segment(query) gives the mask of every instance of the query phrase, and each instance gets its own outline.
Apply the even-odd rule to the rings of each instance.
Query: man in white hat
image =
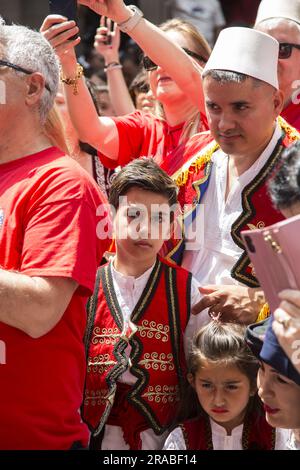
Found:
[[[277,67],[279,43],[269,35],[247,28],[227,28],[221,32],[211,55],[203,71],[203,83],[208,119],[211,131],[216,141],[203,152],[202,157],[207,158],[212,154],[212,169],[208,188],[202,199],[204,214],[204,239],[197,249],[190,249],[187,243],[182,265],[194,274],[203,287],[200,289],[203,297],[195,311],[200,311],[209,307],[209,313],[222,316],[222,320],[233,320],[245,323],[254,322],[257,318],[264,301],[264,297],[252,269],[240,235],[242,230],[268,225],[281,219],[282,215],[273,208],[267,192],[267,180],[283,149],[298,137],[298,133],[279,117],[283,104],[283,94],[278,88]],[[190,236],[188,229],[186,234],[187,242]],[[220,148],[211,153],[216,147],[216,142]],[[197,184],[193,183],[198,195]],[[199,208],[195,203],[195,211]]]
[[[279,41],[279,64],[278,69],[279,85],[284,94],[284,108],[281,114],[290,124],[299,130],[300,128],[300,25],[300,0],[262,0],[258,10],[255,25],[255,29],[267,33]]]

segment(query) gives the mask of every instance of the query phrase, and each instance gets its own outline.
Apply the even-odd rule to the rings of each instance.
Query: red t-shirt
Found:
[[[0,266],[6,270],[14,270],[30,276],[55,276],[75,279],[79,286],[62,318],[50,332],[35,340],[22,331],[0,322],[0,340],[5,347],[0,364],[0,449],[69,449],[76,440],[87,446],[89,434],[80,417],[79,410],[82,400],[85,375],[85,355],[83,342],[86,320],[85,306],[87,298],[93,291],[96,269],[108,244],[97,239],[96,232],[97,219],[96,208],[105,201],[96,185],[85,171],[74,161],[54,147],[32,155],[0,165]]]
[[[115,168],[120,165],[124,166],[132,160],[144,156],[153,157],[157,164],[160,165],[168,159],[179,159],[184,150],[185,144],[178,145],[183,128],[184,123],[172,127],[168,125],[166,121],[159,119],[152,114],[136,111],[125,116],[113,118],[118,130],[120,145],[118,159],[114,160],[108,158],[100,152],[97,152],[104,166],[108,168]],[[199,132],[208,130],[206,117],[202,115],[202,127]]]
[[[282,110],[281,115],[288,123],[299,131],[300,131],[300,104],[295,104],[291,102]]]

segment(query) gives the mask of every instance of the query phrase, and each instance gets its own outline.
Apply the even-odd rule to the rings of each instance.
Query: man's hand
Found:
[[[277,337],[278,341],[292,362],[295,368],[300,372],[300,291],[296,290],[284,290],[279,295],[282,300],[278,309],[275,310],[274,315],[274,320],[272,324],[273,330]]]
[[[112,20],[119,24],[129,19],[132,15],[131,10],[127,8],[123,1],[124,0],[77,0],[79,1],[76,3],[86,6],[98,14],[106,16]]]
[[[225,322],[228,321],[234,321],[243,324],[249,324],[255,322],[259,312],[265,301],[264,296],[262,291],[258,289],[254,289],[242,286],[232,285],[223,285],[219,286],[215,285],[209,285],[204,287],[200,287],[199,290],[203,297],[200,302],[195,305],[192,310],[193,315],[199,313],[208,307],[208,313],[214,318],[218,318]]]

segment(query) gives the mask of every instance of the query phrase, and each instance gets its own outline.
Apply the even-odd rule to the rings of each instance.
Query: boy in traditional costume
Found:
[[[89,318],[86,338],[88,362],[83,411],[83,417],[97,439],[93,439],[94,446],[99,449],[161,449],[166,436],[165,432],[171,424],[186,376],[184,345],[187,351],[190,337],[198,327],[210,319],[207,315],[190,315],[190,307],[200,300],[198,286],[187,271],[161,259],[157,255],[165,239],[169,237],[171,211],[177,204],[177,189],[172,179],[149,158],[143,158],[132,162],[121,170],[114,180],[110,192],[110,202],[116,211],[114,222],[116,254],[113,260],[98,270],[94,294],[89,304]]]

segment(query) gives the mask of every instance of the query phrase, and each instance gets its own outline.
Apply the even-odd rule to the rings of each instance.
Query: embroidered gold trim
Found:
[[[97,356],[88,358],[87,371],[88,373],[92,371],[92,372],[97,373],[103,373],[113,365],[118,364],[116,363],[118,362],[109,360],[110,358],[109,354],[100,354]]]
[[[105,328],[95,327],[92,334],[93,334],[92,339],[92,344],[105,344],[109,345],[110,344],[114,344],[120,336],[120,331],[116,328]]]
[[[261,221],[257,223],[257,225],[248,223],[247,226],[249,229],[250,230],[261,229],[265,227],[265,222]]]
[[[219,147],[219,143],[218,145],[214,140],[206,146],[200,153],[195,156],[183,166],[180,172],[175,173],[172,177],[178,187],[184,186],[186,183],[190,175],[196,172],[206,163],[210,161],[213,154]]]
[[[107,390],[105,389],[102,389],[94,391],[85,390],[84,401],[84,405],[88,406],[89,405],[94,406],[105,405],[107,400]]]
[[[142,360],[137,364],[144,366],[146,370],[153,369],[153,370],[168,371],[174,371],[174,366],[173,355],[174,354],[170,353],[167,355],[164,353],[159,354],[156,352],[152,352],[154,353],[145,353]]]
[[[294,142],[300,139],[300,133],[293,127],[289,124],[288,123],[285,119],[280,116],[278,116],[278,121],[280,126],[285,132],[289,139],[290,140]]]
[[[141,337],[145,338],[146,337],[150,339],[154,337],[159,340],[163,342],[167,342],[169,338],[169,333],[170,329],[168,325],[159,324],[154,321],[149,322],[148,320],[143,320],[141,326],[137,326]]]
[[[179,388],[176,384],[176,386],[168,386],[166,385],[162,386],[158,385],[154,387],[150,386],[145,390],[149,390],[148,391],[143,393],[141,397],[147,398],[150,402],[154,401],[156,403],[172,403],[179,400]]]

